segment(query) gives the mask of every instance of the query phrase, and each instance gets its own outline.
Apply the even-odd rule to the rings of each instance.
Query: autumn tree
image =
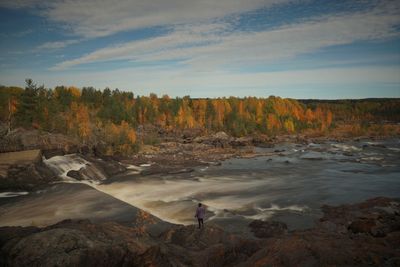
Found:
[[[7,134],[10,133],[14,123],[14,116],[17,110],[18,102],[18,100],[23,91],[23,89],[18,87],[6,87],[2,86],[1,88],[0,86],[0,120],[5,121],[7,124]]]

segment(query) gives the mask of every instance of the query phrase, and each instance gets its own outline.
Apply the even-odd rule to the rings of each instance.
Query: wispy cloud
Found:
[[[310,53],[329,46],[348,44],[359,41],[372,40],[382,40],[400,36],[399,32],[395,27],[400,23],[399,10],[399,5],[392,5],[384,4],[372,10],[350,14],[340,14],[313,18],[299,24],[290,24],[274,29],[255,32],[245,32],[231,31],[230,25],[226,23],[177,25],[169,34],[149,39],[129,42],[115,46],[103,48],[78,58],[61,62],[51,69],[60,70],[87,63],[112,61],[117,60],[130,60],[138,62],[156,62],[164,60],[176,60],[193,67],[206,69],[215,67],[238,66],[270,63],[285,58],[291,58],[301,54]]]
[[[240,96],[248,94],[263,96],[274,94],[292,97],[306,97],[307,93],[296,93],[299,87],[306,88],[315,86],[315,91],[307,91],[314,97],[324,97],[324,88],[356,88],[353,96],[395,96],[399,97],[400,71],[399,52],[393,47],[400,42],[400,2],[396,0],[375,0],[329,1],[325,4],[315,0],[202,0],[122,0],[116,1],[82,0],[1,0],[0,7],[13,8],[28,8],[29,12],[42,17],[33,30],[40,33],[23,45],[27,47],[44,36],[46,40],[56,40],[39,45],[34,49],[22,49],[36,55],[34,62],[39,58],[45,63],[35,64],[34,68],[27,66],[25,57],[14,57],[22,60],[12,68],[3,66],[0,77],[3,83],[16,84],[27,76],[52,86],[61,84],[83,86],[91,85],[103,88],[107,86],[134,90],[141,95],[151,91],[173,95],[187,95],[210,97],[234,94]],[[10,61],[13,53],[4,49],[3,61]],[[53,53],[46,55],[43,51],[61,50],[62,57],[58,57]],[[27,37],[15,41],[15,49],[19,49]],[[40,31],[49,26],[59,32]],[[285,95],[281,88],[290,88]],[[350,96],[350,91],[339,97]],[[387,90],[374,90],[374,86]],[[62,49],[73,44],[72,49]],[[89,51],[86,55],[80,51]],[[365,93],[367,86],[371,90]]]
[[[79,43],[82,40],[78,39],[74,39],[70,40],[58,41],[51,42],[47,42],[40,45],[36,48],[37,51],[46,50],[51,50],[60,49],[73,44]]]
[[[134,1],[128,0],[109,1],[87,0],[57,0],[51,1],[29,0],[4,0],[0,2],[0,6],[10,8],[17,8],[36,7],[38,13],[47,19],[67,26],[75,34],[81,37],[88,38],[111,35],[117,32],[153,26],[190,23],[224,17],[230,15],[289,2],[294,0],[249,0],[245,1],[235,0],[211,0],[193,1],[171,0],[151,0],[153,1],[141,0]]]

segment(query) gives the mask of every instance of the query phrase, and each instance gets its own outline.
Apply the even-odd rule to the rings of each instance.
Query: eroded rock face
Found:
[[[80,221],[67,220],[43,229],[35,228],[0,227],[1,266],[139,266],[227,266],[241,261],[247,258],[259,249],[258,242],[246,240],[227,234],[221,229],[212,227],[199,230],[192,226],[175,226],[161,234],[159,238],[151,236],[140,228],[123,226],[116,223],[109,223],[93,224],[86,220]]]
[[[27,150],[24,151],[0,153],[0,190],[30,190],[39,185],[43,185],[58,179],[55,174],[43,164],[41,150]]]
[[[285,235],[278,235],[274,237],[268,236],[262,248],[253,255],[243,266],[369,266],[399,266],[400,252],[400,201],[381,197],[368,200],[358,204],[336,206],[322,206],[324,215],[314,229],[292,232]],[[257,223],[258,228],[263,229],[263,224]]]
[[[134,266],[137,256],[144,253],[147,247],[138,242],[136,230],[112,223],[96,225],[86,221],[67,221],[29,235],[15,238],[6,243],[2,248],[1,259],[2,266],[27,266],[31,265],[36,266]]]
[[[323,206],[322,209],[324,215],[320,220],[319,227],[324,228],[330,228],[334,231],[341,233],[366,234],[377,237],[382,236],[382,237],[389,233],[396,231],[400,231],[400,205],[399,201],[382,197],[377,197],[358,204],[350,205],[342,205],[337,207],[327,206]]]
[[[66,153],[75,153],[79,151],[78,141],[66,136],[61,134],[49,133],[44,133],[37,130],[27,130],[20,128],[13,130],[9,135],[3,137],[0,142],[1,146],[1,152],[17,151],[26,150],[36,149],[49,150],[54,152],[58,151],[57,155],[59,155],[60,150]]]
[[[86,220],[76,221],[67,220],[46,228],[23,227],[0,227],[0,266],[170,266],[370,266],[399,266],[400,253],[399,200],[384,198],[375,198],[359,204],[334,207],[328,206],[323,207],[325,214],[315,228],[307,230],[300,230],[287,233],[285,225],[278,222],[254,221],[249,225],[258,238],[246,238],[228,233],[218,227],[207,225],[199,230],[195,225],[187,226],[171,225],[160,234],[152,234],[148,231],[140,218],[139,223],[124,225],[112,222],[95,224]],[[375,231],[381,233],[376,236]]]

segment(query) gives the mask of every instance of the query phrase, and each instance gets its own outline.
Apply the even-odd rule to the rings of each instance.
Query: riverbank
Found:
[[[255,233],[256,238],[245,238],[239,235],[226,233],[223,229],[206,224],[205,228],[200,230],[193,226],[171,226],[160,234],[154,235],[145,228],[131,224],[124,225],[114,222],[93,223],[87,220],[66,220],[51,226],[41,228],[35,227],[0,227],[0,266],[17,266],[34,265],[43,266],[64,265],[85,266],[89,264],[99,266],[276,266],[341,266],[345,265],[354,266],[398,266],[400,262],[400,204],[399,199],[376,198],[357,204],[334,207],[330,206],[323,206],[324,215],[313,229],[305,230],[287,231],[287,227],[282,223],[255,221],[248,226]]]
[[[145,145],[135,154],[130,156],[118,155],[111,156],[102,153],[93,146],[86,145],[59,135],[54,135],[47,133],[41,134],[37,131],[25,131],[21,130],[11,139],[15,139],[7,149],[19,148],[17,149],[32,149],[4,153],[0,153],[0,157],[4,158],[0,166],[0,191],[4,192],[13,191],[32,191],[53,182],[60,181],[56,171],[43,164],[43,160],[48,160],[54,157],[75,154],[83,158],[86,163],[78,166],[84,166],[89,163],[93,165],[105,175],[101,180],[112,179],[129,171],[136,171],[142,175],[191,173],[196,167],[220,165],[222,161],[233,158],[249,158],[267,156],[272,157],[282,155],[282,150],[279,146],[286,143],[293,144],[300,147],[311,144],[336,143],[362,143],[363,141],[378,142],[386,137],[373,137],[369,136],[347,137],[292,135],[283,135],[272,137],[259,135],[236,138],[221,132],[203,136],[187,135],[165,138],[165,140],[155,145]],[[71,178],[79,180],[85,179],[84,176],[96,176],[96,173],[85,173],[85,169],[75,167],[69,174]],[[27,161],[22,158],[33,151],[37,156]],[[262,149],[269,148],[267,152]]]
[[[218,138],[181,142],[165,142],[145,150],[130,158],[110,157],[89,153],[60,154],[43,152],[43,157],[30,157],[28,164],[42,164],[52,171],[57,180],[32,188],[28,194],[0,199],[0,266],[41,265],[77,265],[119,266],[123,265],[158,266],[290,266],[355,265],[397,266],[399,257],[398,242],[400,236],[398,187],[400,139],[353,139],[345,141],[326,139],[304,139],[287,135],[261,144],[250,142],[234,147],[230,138]],[[200,231],[194,226],[193,209],[199,201],[207,207],[206,228]],[[357,204],[357,202],[376,196],[387,196],[391,198],[377,198]]]

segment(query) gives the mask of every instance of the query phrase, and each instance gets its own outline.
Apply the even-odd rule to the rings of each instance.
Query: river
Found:
[[[327,142],[320,144],[303,144],[283,143],[271,148],[257,148],[257,152],[266,155],[253,158],[235,158],[224,161],[220,166],[199,167],[190,173],[167,175],[152,175],[142,176],[136,171],[131,171],[124,175],[107,182],[100,179],[94,182],[80,182],[127,204],[143,209],[168,222],[184,224],[194,223],[194,210],[199,201],[207,207],[207,221],[221,225],[233,231],[255,219],[268,220],[278,220],[287,223],[290,229],[302,229],[311,227],[315,219],[321,216],[320,207],[325,204],[334,205],[357,202],[377,196],[400,197],[400,139],[388,139],[380,141],[367,140],[339,143],[335,142]],[[46,222],[50,222],[48,216],[54,216],[53,221],[69,217],[80,217],[97,218],[99,195],[91,198],[77,194],[70,204],[75,207],[74,213],[62,212],[69,209],[68,196],[62,199],[58,206],[53,197],[48,198],[48,204],[59,208],[58,217],[46,209]],[[41,212],[40,205],[46,205],[45,191],[33,194],[7,198],[6,204],[1,205],[8,213],[8,219],[0,218],[0,224],[27,224],[22,222],[14,223],[11,214],[22,216],[22,210],[27,210],[28,202],[32,210],[37,200],[36,212],[30,211],[33,217]],[[65,167],[76,166],[80,168],[86,164],[78,155],[59,158],[60,162],[71,161]],[[53,185],[52,192],[60,198],[66,191],[70,192],[73,184]],[[118,208],[118,203],[113,201],[113,206],[108,208],[107,219],[118,215],[112,207]],[[65,177],[65,169],[58,171]],[[89,206],[93,206],[93,214],[97,214],[92,216]],[[41,225],[41,216],[35,219]],[[72,179],[68,178],[64,182],[71,183]],[[79,203],[86,209],[78,209]],[[50,164],[57,164],[57,160],[53,160]]]

